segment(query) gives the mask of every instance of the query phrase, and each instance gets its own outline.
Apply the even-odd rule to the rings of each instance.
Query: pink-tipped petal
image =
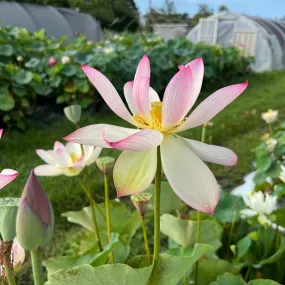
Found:
[[[41,149],[37,149],[39,150],[36,150],[37,155],[44,161],[48,164],[53,165],[59,164],[58,163],[55,158],[55,152],[53,151],[46,151]]]
[[[72,133],[64,138],[66,141],[73,142],[85,145],[101,147],[106,148],[110,148],[110,146],[104,141],[103,136],[103,132],[102,134],[103,129],[109,126],[111,126],[107,124],[94,124],[96,125],[92,125],[81,128]]]
[[[192,72],[193,80],[193,89],[191,106],[190,108],[194,105],[198,97],[201,90],[204,74],[204,65],[202,57],[201,57],[194,60],[193,60],[186,65],[190,67]]]
[[[163,142],[161,145],[161,154],[162,164],[166,177],[172,188],[179,198],[185,202],[186,204],[199,211],[204,212],[212,215],[218,202],[220,192],[220,188],[213,174],[203,161],[193,152],[191,150],[181,138],[171,135],[165,135]]]
[[[1,139],[4,129],[0,129],[0,139]]]
[[[66,150],[61,149],[57,149],[55,153],[56,155],[56,159],[59,165],[63,167],[71,167],[73,164],[71,157],[66,151]]]
[[[10,169],[4,169],[0,174],[0,189],[1,189],[11,182],[18,176],[18,172],[14,170]]]
[[[150,77],[150,64],[149,59],[147,55],[144,55],[142,59],[140,61],[137,68],[135,76],[135,80],[142,77]]]
[[[215,92],[201,103],[190,115],[182,125],[175,129],[175,133],[199,126],[210,120],[215,116],[234,100],[246,89],[248,85],[248,81],[244,82],[246,83],[237,84],[226,87],[219,90]]]
[[[133,93],[133,97],[134,103],[138,112],[147,122],[151,122],[150,107],[150,101],[149,90],[150,78],[148,77],[140,77],[134,81]]]
[[[55,141],[54,146],[54,151],[57,151],[59,149],[65,150],[65,146],[60,142],[59,141]]]
[[[160,145],[163,139],[163,135],[159,131],[151,130],[136,130],[118,127],[109,127],[103,130],[103,135],[106,143],[110,146],[117,149],[137,152],[148,151],[153,149]]]
[[[111,110],[123,119],[131,123],[133,123],[133,119],[123,102],[115,88],[109,80],[101,73],[95,69],[83,65],[82,68],[88,78],[95,87]]]
[[[143,152],[132,152],[124,151],[119,157],[115,164],[113,173],[115,186],[117,191],[118,197],[122,196],[126,196],[140,193],[149,187],[154,178],[157,164],[157,160],[156,149],[152,149],[154,150]]]
[[[182,138],[188,145],[193,152],[201,159],[204,161],[219,164],[229,166],[233,166],[237,164],[238,158],[236,154],[231,150],[227,148],[213,145],[211,145],[194,140]]]
[[[132,81],[128,82],[127,82],[124,87],[124,92],[125,98],[130,110],[131,110],[132,114],[137,114],[138,112],[138,111],[135,105],[133,98],[133,88],[134,82]]]
[[[36,167],[35,167],[34,171],[37,176],[56,176],[63,175],[63,169],[57,167],[53,165],[41,165]]]
[[[178,124],[185,116],[189,112],[191,105],[192,100],[193,84],[192,73],[190,67],[186,67],[182,66],[180,70],[171,80],[167,86],[165,92],[163,99],[162,118],[162,124],[164,129],[172,128]]]

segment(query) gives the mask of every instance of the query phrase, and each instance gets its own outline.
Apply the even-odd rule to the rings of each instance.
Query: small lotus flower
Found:
[[[0,189],[1,189],[11,182],[18,176],[18,172],[14,170],[10,169],[5,169],[0,172]],[[0,140],[3,133],[3,129],[0,129]]]
[[[11,253],[11,260],[13,263],[13,268],[14,272],[16,272],[20,270],[25,260],[25,251],[21,246],[18,241],[17,237],[16,237],[13,242]]]
[[[115,40],[119,38],[119,35],[117,34],[116,33],[113,37]]]
[[[281,172],[279,176],[279,179],[283,182],[285,183],[285,166],[283,165],[281,165]]]
[[[275,148],[278,143],[278,141],[276,139],[272,138],[271,138],[267,140],[266,143],[266,147],[267,151],[272,152],[273,152]]]
[[[54,225],[54,214],[52,206],[48,198],[36,176],[33,170],[31,173],[23,192],[21,198],[16,221],[16,231],[18,240],[21,246],[25,249],[30,251],[35,249],[39,247],[42,248],[46,247],[51,241]]]
[[[133,204],[141,216],[144,217],[148,203],[152,197],[153,196],[149,193],[142,193],[134,195],[133,196],[132,194],[131,199],[133,203]]]
[[[278,110],[274,110],[270,109],[266,112],[262,113],[262,115],[261,115],[263,120],[268,124],[270,124],[274,122],[278,119]]]
[[[102,173],[106,174],[110,173],[113,169],[115,163],[115,159],[112,157],[107,156],[105,157],[101,157],[96,160],[96,163],[98,167],[101,171]]]
[[[68,120],[69,120],[75,124],[78,124],[80,120],[81,116],[81,106],[79,105],[72,105],[64,108],[64,112]]]
[[[17,60],[18,62],[22,62],[23,60],[23,56],[17,56]]]
[[[267,215],[269,215],[274,211],[277,209],[277,196],[273,196],[268,194],[264,195],[263,192],[259,191],[251,194],[246,197],[243,197],[245,204],[249,207],[246,209],[244,209],[240,211],[242,218],[251,218],[257,216],[258,216],[258,219],[259,223],[263,225],[267,223]]]
[[[63,56],[61,59],[62,64],[66,64],[70,62],[70,57],[68,56]]]
[[[82,145],[75,143],[67,143],[65,147],[61,142],[56,141],[54,145],[54,149],[45,151],[41,149],[36,150],[36,152],[40,158],[48,164],[37,166],[34,171],[36,175],[41,176],[57,176],[61,175],[70,176],[76,176],[83,170],[86,165],[88,166],[94,163],[100,154],[102,150],[100,147],[96,148],[89,146]],[[82,152],[82,147],[84,152]]]
[[[51,67],[52,67],[57,64],[57,61],[55,57],[50,57],[48,61],[48,65]]]
[[[65,138],[68,141],[107,148],[115,148],[123,151],[114,167],[114,182],[119,196],[138,194],[148,188],[154,178],[157,166],[157,147],[160,145],[162,165],[168,181],[177,195],[187,204],[197,210],[212,214],[218,202],[220,192],[220,188],[213,174],[202,160],[230,166],[236,165],[237,159],[236,154],[227,148],[210,145],[181,137],[177,133],[202,125],[210,120],[243,92],[247,86],[247,82],[226,87],[217,91],[205,100],[189,115],[187,115],[195,103],[201,89],[204,72],[204,66],[202,58],[195,59],[184,66],[180,66],[179,70],[166,87],[162,103],[156,91],[150,87],[150,65],[148,57],[144,56],[138,66],[134,80],[127,83],[124,87],[125,98],[133,115],[128,110],[111,82],[100,72],[90,67],[82,66],[84,72],[96,88],[112,111],[120,117],[136,127],[133,129],[104,124],[91,125],[80,129]]]
[[[114,52],[114,49],[110,47],[106,47],[108,48],[104,48],[103,50],[105,54],[110,54]]]
[[[92,45],[93,43],[93,41],[87,41],[86,44],[88,45]]]

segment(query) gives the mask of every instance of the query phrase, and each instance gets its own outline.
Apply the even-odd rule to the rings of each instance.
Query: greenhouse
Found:
[[[204,42],[210,45],[220,44],[223,47],[234,46],[240,49],[244,56],[251,56],[255,57],[255,60],[251,67],[254,71],[259,72],[274,70],[281,70],[285,68],[285,51],[284,47],[285,41],[285,21],[282,21],[242,15],[234,12],[225,11],[200,20],[198,24],[186,35],[188,39],[195,43],[200,42]]]
[[[43,28],[49,34],[57,38],[63,36],[67,36],[69,40],[74,39],[79,33],[85,35],[88,40],[94,41],[98,41],[104,36],[100,25],[92,16],[78,12],[74,10],[65,8],[57,8],[50,6],[45,6],[25,4],[14,2],[4,2],[0,2],[0,23],[5,26],[22,27],[26,28],[28,31],[33,32],[37,31]]]

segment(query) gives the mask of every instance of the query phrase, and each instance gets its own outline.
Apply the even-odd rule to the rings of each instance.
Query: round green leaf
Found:
[[[31,58],[25,65],[25,67],[29,68],[33,68],[35,67],[39,64],[40,60],[36,58]]]
[[[12,46],[8,44],[3,44],[5,45],[0,45],[0,55],[6,56],[7,57],[12,55],[14,51]]]
[[[16,83],[21,84],[19,85],[26,84],[30,83],[33,77],[33,74],[32,73],[28,71],[20,70],[20,71],[16,73],[15,78]]]
[[[3,111],[8,111],[12,110],[15,106],[15,100],[10,96],[0,96],[0,110]]]
[[[70,77],[74,76],[76,73],[76,69],[73,65],[69,64],[65,64],[67,65],[64,65],[61,72],[65,75],[65,76]]]

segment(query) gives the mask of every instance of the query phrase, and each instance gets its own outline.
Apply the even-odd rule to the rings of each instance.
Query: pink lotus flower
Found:
[[[25,251],[21,246],[18,241],[17,238],[14,238],[14,239],[11,252],[11,260],[13,260],[13,268],[15,272],[19,270],[22,266],[25,260]]]
[[[106,77],[98,71],[90,67],[82,66],[83,70],[113,112],[136,127],[138,129],[132,129],[104,124],[98,124],[84,127],[67,136],[66,140],[83,144],[123,150],[114,167],[114,182],[119,196],[138,194],[145,190],[153,181],[157,165],[157,157],[156,148],[160,145],[161,153],[162,167],[169,182],[176,194],[188,205],[200,211],[212,214],[217,204],[220,192],[220,188],[213,174],[203,161],[232,166],[236,164],[237,158],[236,154],[227,148],[210,145],[178,136],[177,133],[199,126],[210,120],[243,92],[247,86],[247,82],[226,87],[215,92],[201,103],[190,115],[186,117],[196,100],[200,92],[204,73],[204,66],[202,58],[196,59],[184,66],[180,66],[179,70],[169,83],[165,91],[163,102],[161,102],[158,95],[150,86],[150,66],[148,57],[144,56],[139,64],[133,81],[127,83],[124,87],[125,98],[133,115],[127,109],[114,87]]]
[[[57,61],[55,57],[50,57],[48,61],[48,65],[51,67],[57,64]]]
[[[1,189],[12,181],[18,176],[18,172],[14,170],[10,169],[5,169],[0,172],[0,189]],[[3,133],[3,129],[0,129],[0,140]]]
[[[34,170],[36,175],[41,176],[57,176],[61,175],[70,176],[76,176],[83,170],[86,165],[90,165],[94,163],[98,157],[102,149],[101,147],[95,148],[92,146],[83,146],[84,153],[83,155],[82,150],[80,144],[74,143],[67,143],[65,147],[62,143],[56,141],[54,145],[54,149],[45,151],[41,149],[36,150],[36,152],[40,158],[44,160],[48,164],[37,166]]]

